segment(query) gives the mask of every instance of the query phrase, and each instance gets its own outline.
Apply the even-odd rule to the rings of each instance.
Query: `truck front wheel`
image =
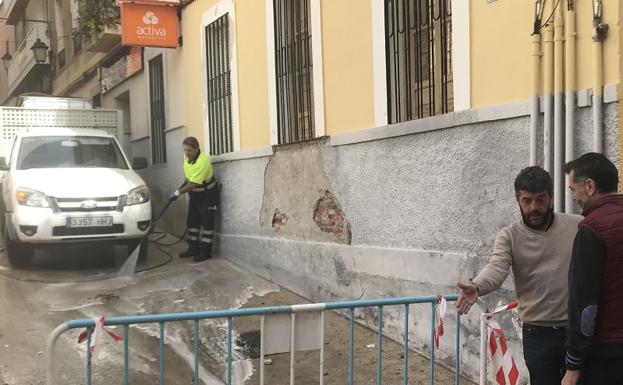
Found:
[[[8,230],[5,224],[3,231],[6,254],[11,265],[15,267],[23,267],[28,265],[32,263],[33,258],[34,254],[34,250],[31,246],[15,241],[11,240],[8,234]]]

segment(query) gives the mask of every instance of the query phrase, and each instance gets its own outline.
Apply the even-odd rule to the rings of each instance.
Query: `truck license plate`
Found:
[[[108,227],[113,225],[113,220],[112,216],[103,216],[99,217],[67,217],[67,227]]]

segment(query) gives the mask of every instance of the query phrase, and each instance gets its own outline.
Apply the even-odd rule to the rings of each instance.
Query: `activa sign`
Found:
[[[173,48],[178,46],[178,28],[177,9],[171,6],[134,3],[120,3],[122,23],[122,44],[130,46],[155,47],[169,47]]]
[[[150,26],[148,27],[137,27],[136,32],[138,36],[152,36],[159,37],[157,36],[166,37],[168,31],[164,28],[157,28]]]

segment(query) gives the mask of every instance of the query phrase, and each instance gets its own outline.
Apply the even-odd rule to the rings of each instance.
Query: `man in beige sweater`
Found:
[[[523,343],[524,357],[530,376],[530,385],[559,385],[564,372],[568,289],[567,279],[573,242],[581,216],[553,212],[552,205],[553,182],[550,175],[540,167],[535,166],[522,169],[515,181],[516,198],[521,212],[521,218],[499,231],[495,239],[492,254],[488,263],[470,283],[457,283],[461,290],[457,302],[457,310],[462,314],[467,313],[480,295],[485,295],[499,288],[512,268],[516,294],[519,301],[519,315],[523,323]]]

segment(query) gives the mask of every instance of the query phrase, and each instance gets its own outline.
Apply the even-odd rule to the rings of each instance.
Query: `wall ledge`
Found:
[[[220,163],[224,162],[241,160],[273,156],[273,147],[263,147],[261,148],[242,150],[238,151],[214,156],[210,156],[211,163]]]
[[[377,140],[433,131],[449,128],[455,128],[460,126],[522,117],[530,115],[530,100],[508,104],[458,111],[436,116],[362,130],[348,133],[332,135],[329,143],[334,146],[348,145]],[[591,105],[592,90],[584,89],[576,93],[577,107],[587,107]],[[612,103],[618,101],[617,84],[611,84],[604,87],[604,103]],[[543,104],[541,97],[540,105],[542,108]]]
[[[530,116],[530,100],[506,104],[458,111],[436,116],[346,133],[329,136],[329,144],[333,146],[339,146],[366,142],[422,133],[474,124]],[[252,149],[247,149],[210,157],[212,163],[218,163],[273,156],[275,150],[271,146]],[[592,89],[583,89],[576,92],[577,108],[591,107]],[[617,84],[611,84],[604,87],[604,104],[618,102]],[[541,96],[540,103],[542,113],[543,100]]]

